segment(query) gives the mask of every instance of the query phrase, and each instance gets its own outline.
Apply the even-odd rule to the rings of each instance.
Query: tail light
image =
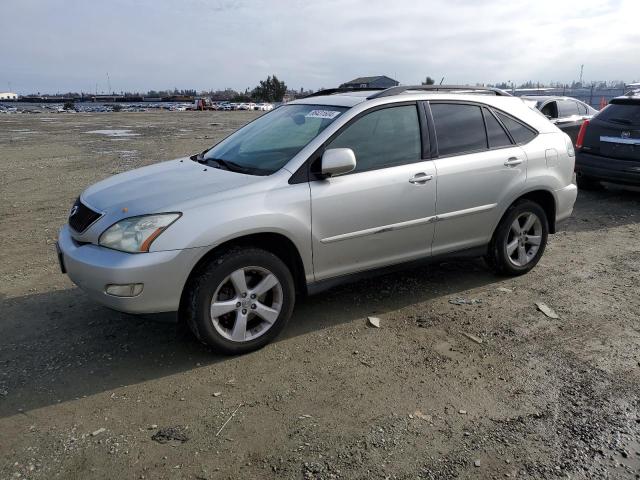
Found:
[[[581,126],[577,137],[576,143],[575,145],[576,149],[580,149],[583,147],[584,139],[586,132],[586,130],[590,122],[589,120],[585,120]]]

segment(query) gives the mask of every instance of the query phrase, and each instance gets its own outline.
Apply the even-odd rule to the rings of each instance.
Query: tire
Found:
[[[584,190],[588,190],[592,191],[603,190],[604,186],[597,180],[587,176],[581,175],[577,177],[577,185],[579,189]]]
[[[538,204],[532,201],[524,199],[513,204],[505,213],[494,233],[487,256],[487,261],[494,271],[499,274],[513,276],[525,274],[535,267],[544,252],[548,236],[548,220],[544,209]],[[534,223],[525,231],[522,227],[527,227],[530,221]],[[519,234],[515,225],[516,219],[520,228]],[[515,241],[515,249],[512,248]]]
[[[220,253],[199,269],[187,286],[183,311],[185,319],[194,335],[203,343],[212,347],[216,352],[233,355],[245,353],[261,348],[275,338],[285,326],[291,316],[295,301],[295,288],[293,276],[283,261],[272,253],[258,248],[245,247],[231,249]]]

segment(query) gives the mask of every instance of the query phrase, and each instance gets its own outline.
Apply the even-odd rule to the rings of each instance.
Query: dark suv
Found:
[[[576,171],[579,187],[587,189],[598,187],[600,180],[621,184],[640,185],[640,97],[637,93],[613,99],[610,104],[591,119],[584,122],[580,130],[576,143]]]

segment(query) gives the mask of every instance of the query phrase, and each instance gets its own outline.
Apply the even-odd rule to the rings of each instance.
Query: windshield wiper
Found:
[[[212,166],[234,172],[241,173],[248,173],[254,169],[248,168],[250,167],[245,167],[234,162],[225,160],[220,158],[210,158],[204,159],[203,157],[202,163],[212,164]]]

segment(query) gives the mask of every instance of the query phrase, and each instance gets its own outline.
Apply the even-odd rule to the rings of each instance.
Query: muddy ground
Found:
[[[481,260],[453,261],[359,282],[299,301],[290,325],[277,341],[258,352],[234,358],[216,356],[172,324],[120,314],[94,304],[59,271],[54,250],[56,234],[76,196],[89,184],[115,173],[202,150],[219,137],[256,116],[249,112],[157,112],[105,114],[4,115],[0,122],[0,479],[26,478],[51,479],[129,478],[134,479],[285,479],[637,478],[640,471],[640,190],[609,187],[601,192],[580,192],[573,217],[554,235],[540,264],[528,276],[501,279],[489,272]],[[549,318],[535,308],[540,300],[556,310],[560,319]],[[368,328],[365,319],[373,314],[381,319],[381,329]],[[130,130],[113,136],[87,131]],[[458,297],[479,302],[455,305]]]

